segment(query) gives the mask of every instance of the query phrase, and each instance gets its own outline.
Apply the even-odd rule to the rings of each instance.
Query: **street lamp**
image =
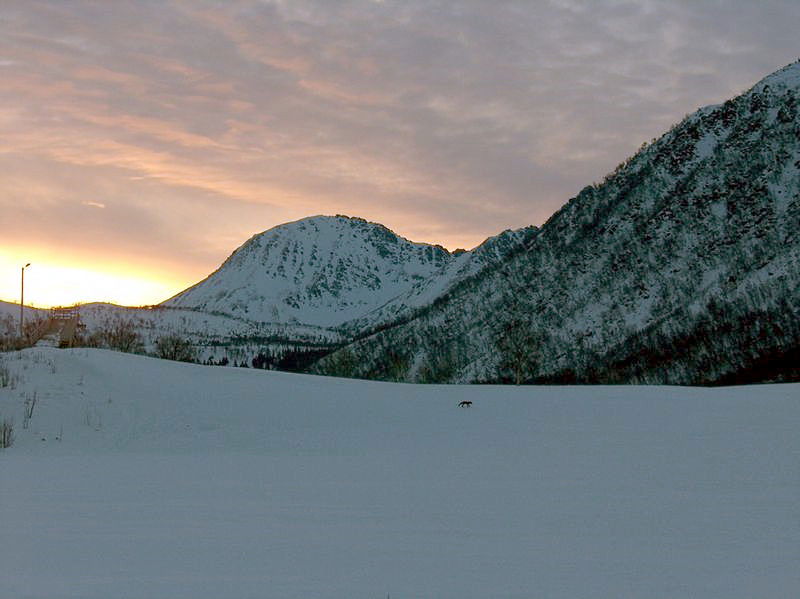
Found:
[[[24,336],[23,328],[24,318],[24,275],[25,269],[32,264],[28,263],[21,268],[21,288],[20,311],[20,339]]]

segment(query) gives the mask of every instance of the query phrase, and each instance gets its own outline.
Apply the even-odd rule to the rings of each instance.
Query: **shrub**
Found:
[[[14,441],[13,420],[9,418],[3,418],[0,422],[0,449],[4,448],[8,448],[12,446]]]
[[[167,335],[159,338],[156,342],[156,351],[159,358],[187,362],[195,362],[195,349],[189,341],[176,335]]]
[[[48,323],[48,319],[37,314],[31,315],[26,314],[22,336],[19,335],[19,331],[18,320],[8,315],[0,320],[0,352],[19,350],[33,345],[40,337]]]
[[[100,336],[104,345],[111,349],[129,353],[139,353],[143,351],[143,344],[140,336],[131,321],[121,319],[110,323],[100,331]]]
[[[82,347],[105,348],[130,353],[144,353],[144,346],[141,335],[137,331],[132,321],[119,318],[109,319],[104,321],[97,329],[87,333],[85,325],[81,325],[76,331],[72,340],[72,347]]]
[[[12,385],[12,376],[9,370],[5,365],[0,362],[0,388],[8,387]]]

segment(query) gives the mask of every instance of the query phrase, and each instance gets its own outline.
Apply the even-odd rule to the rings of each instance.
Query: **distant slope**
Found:
[[[157,341],[164,336],[177,336],[190,342],[194,347],[197,361],[204,362],[226,359],[233,364],[250,364],[253,357],[262,351],[270,351],[279,355],[287,351],[333,347],[347,340],[335,330],[308,325],[259,322],[222,314],[213,314],[191,309],[158,307],[127,307],[104,303],[78,304],[79,322],[73,342],[80,346],[120,348],[108,336],[124,328],[137,334],[137,342],[130,344],[130,351],[155,355]],[[19,331],[19,305],[0,301],[0,348],[17,347]],[[50,309],[25,308],[25,321],[30,343],[41,322],[50,317]]]
[[[19,331],[20,305],[7,302],[0,301],[0,347],[4,346],[6,342],[18,337]],[[26,328],[30,330],[34,322],[46,318],[50,311],[25,306],[24,313],[25,320],[28,325]]]
[[[253,357],[263,349],[281,350],[300,347],[326,347],[340,343],[345,339],[334,330],[308,325],[258,322],[223,314],[203,312],[199,310],[158,306],[143,308],[133,308],[101,303],[80,305],[79,310],[81,323],[85,326],[83,333],[88,340],[99,333],[115,329],[122,323],[129,323],[141,340],[141,351],[152,354],[156,354],[156,343],[160,337],[175,335],[190,341],[194,346],[197,359],[202,362],[225,358],[236,364],[243,362],[249,365]]]
[[[20,307],[19,303],[11,303],[0,300],[0,318],[4,319],[8,317],[15,319],[18,321],[20,313]],[[31,307],[26,305],[25,308],[25,315],[32,314],[43,314],[47,313],[47,310],[40,309]]]
[[[764,362],[785,363],[800,344],[800,63],[795,63],[771,75],[744,94],[721,105],[701,109],[617,168],[602,184],[586,187],[542,227],[522,252],[516,253],[502,266],[463,281],[408,321],[402,320],[322,361],[317,370],[325,373],[347,353],[352,375],[374,378],[435,381],[510,380],[509,353],[501,351],[496,341],[502,330],[524,330],[543,339],[529,344],[536,359],[525,363],[524,380],[606,382],[703,383],[800,378],[798,368],[764,369]]]

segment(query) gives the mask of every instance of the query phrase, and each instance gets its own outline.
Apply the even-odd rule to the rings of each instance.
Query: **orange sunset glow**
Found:
[[[379,222],[410,240],[467,249],[506,229],[542,223],[587,184],[600,179],[644,141],[660,133],[690,110],[731,96],[774,66],[790,62],[796,50],[790,19],[775,19],[773,35],[738,39],[742,29],[719,18],[719,11],[650,5],[607,12],[603,29],[580,3],[532,3],[518,7],[452,3],[435,10],[425,3],[245,2],[213,4],[169,1],[157,3],[9,2],[0,6],[0,299],[19,301],[19,267],[31,261],[26,297],[39,307],[97,300],[133,305],[157,303],[205,277],[250,236],[280,224],[316,214],[345,214]],[[753,2],[730,12],[728,22],[764,17]],[[541,22],[557,24],[542,31]]]
[[[138,271],[135,265],[120,269],[101,266],[95,268],[78,266],[40,256],[31,260],[31,266],[25,269],[25,305],[43,308],[99,301],[134,306],[158,304],[194,282],[156,272]],[[0,300],[18,303],[20,298],[20,271],[24,263],[20,263],[17,255],[0,252]]]

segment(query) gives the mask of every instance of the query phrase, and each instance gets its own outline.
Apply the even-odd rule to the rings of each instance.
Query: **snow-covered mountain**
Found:
[[[356,376],[417,381],[509,380],[520,374],[523,380],[674,383],[729,382],[799,377],[800,339],[800,61],[778,71],[735,99],[699,110],[621,165],[601,183],[586,187],[535,233],[522,251],[512,253],[502,265],[465,278],[411,318],[403,318],[322,361],[317,371],[342,373],[342,363]],[[502,346],[512,330],[526,352]]]
[[[469,252],[450,253],[444,247],[412,242],[397,235],[382,225],[344,216],[315,216],[278,226],[254,236],[238,249],[209,277],[167,301],[163,305],[231,315],[254,321],[277,323],[293,323],[326,327],[336,327],[357,319],[356,328],[370,325],[431,300],[455,281],[502,257],[525,239],[530,229],[504,233]],[[408,297],[407,304],[397,304],[398,296]]]
[[[411,288],[372,311],[343,325],[343,330],[356,334],[368,331],[371,327],[380,326],[385,323],[411,317],[414,313],[426,307],[443,296],[461,282],[477,274],[487,267],[500,265],[509,259],[514,253],[522,251],[536,233],[538,229],[532,225],[520,229],[508,230],[489,238],[471,251],[462,251],[453,253],[440,269],[430,276],[415,283]]]
[[[134,319],[146,345],[168,330],[204,347],[199,356],[249,362],[256,352],[313,347],[312,360],[335,347],[345,346],[317,363],[315,372],[406,381],[447,382],[528,380],[600,382],[713,383],[800,379],[800,61],[770,75],[747,92],[725,103],[700,109],[617,167],[602,183],[587,186],[542,226],[503,232],[468,252],[408,241],[383,226],[357,218],[317,216],[279,226],[254,236],[237,250],[208,278],[165,302],[159,310],[81,309],[86,321],[101,329],[109,316]],[[2,321],[12,330],[13,316]]]

